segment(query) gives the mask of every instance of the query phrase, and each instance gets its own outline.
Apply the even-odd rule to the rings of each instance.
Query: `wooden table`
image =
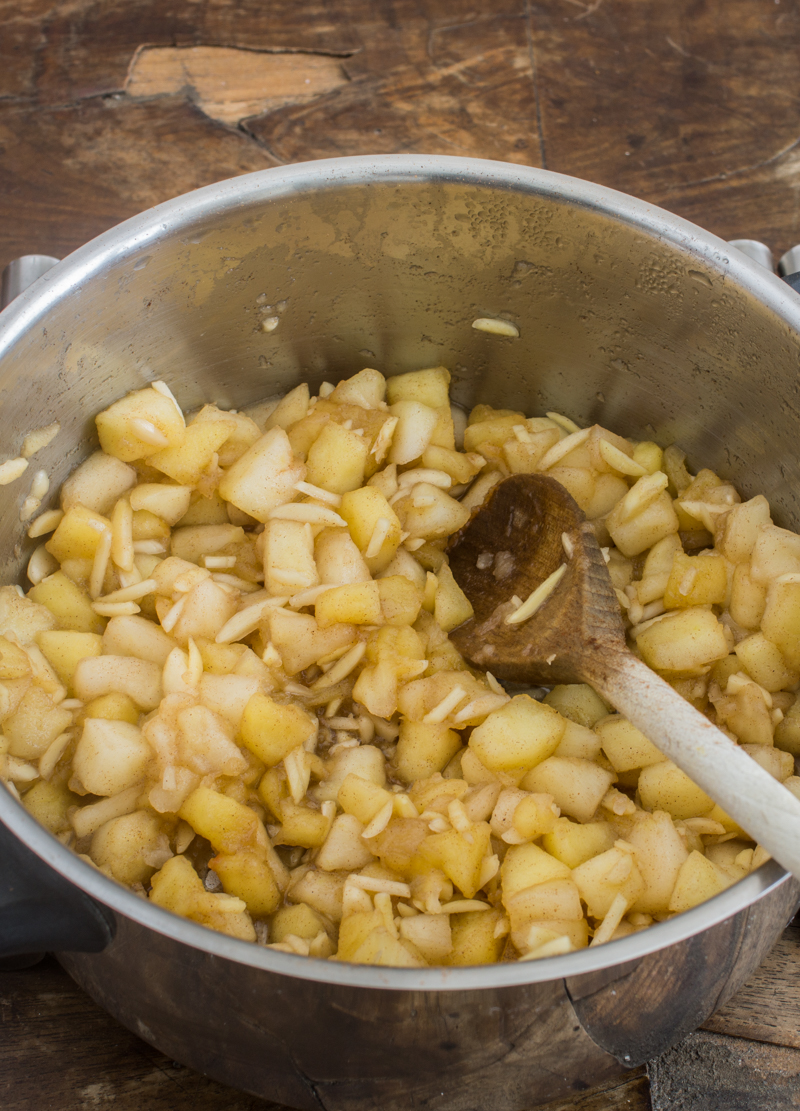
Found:
[[[408,151],[495,158],[576,175],[646,198],[723,236],[761,238],[778,255],[800,240],[800,117],[796,106],[800,55],[800,0],[493,0],[336,0],[13,0],[0,0],[0,268],[22,252],[63,255],[128,216],[191,189],[251,170],[330,156]],[[80,1111],[114,1106],[119,1111],[243,1111],[267,1105],[223,1088],[164,1058],[98,1011],[51,959],[33,969],[0,975],[0,1105],[7,1111]],[[789,929],[769,961],[737,999],[674,1051],[610,1089],[580,1093],[549,1110],[761,1111],[795,1107],[800,1080],[800,929]]]

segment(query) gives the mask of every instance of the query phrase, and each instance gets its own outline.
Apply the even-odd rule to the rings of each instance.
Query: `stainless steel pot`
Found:
[[[52,269],[0,316],[0,383],[5,451],[16,455],[25,431],[58,419],[62,432],[40,456],[55,489],[94,442],[92,415],[127,390],[163,377],[188,410],[206,400],[240,408],[308,379],[315,385],[372,364],[389,374],[442,363],[452,368],[455,400],[540,411],[557,408],[581,422],[599,421],[632,437],[681,442],[693,464],[715,467],[748,494],[767,492],[780,523],[800,527],[800,469],[796,434],[800,397],[800,300],[791,289],[719,240],[670,214],[612,191],[547,172],[491,162],[439,157],[384,156],[316,162],[239,177],[164,204],[112,230]],[[53,947],[73,977],[121,1022],[169,1055],[225,1083],[311,1111],[422,1106],[451,1111],[487,1106],[508,1111],[545,1102],[643,1062],[697,1026],[744,981],[772,945],[797,903],[799,887],[772,861],[709,903],[613,944],[541,961],[469,968],[387,969],[309,960],[223,937],[152,906],[93,870],[38,826],[11,796],[1,791],[0,942],[6,955]],[[18,515],[25,481],[0,488],[5,580],[20,579],[29,547]],[[472,319],[500,314],[519,324],[518,340],[475,332]],[[280,317],[276,331],[259,327],[264,313]]]

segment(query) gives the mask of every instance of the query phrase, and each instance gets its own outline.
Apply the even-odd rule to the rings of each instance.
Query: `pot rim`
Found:
[[[507,163],[459,157],[405,154],[337,158],[263,170],[210,185],[164,203],[121,223],[72,253],[31,286],[0,315],[0,361],[63,298],[80,295],[81,287],[109,266],[130,260],[210,215],[221,216],[296,195],[361,185],[468,185],[536,196],[598,212],[664,243],[674,245],[725,280],[730,277],[794,331],[800,331],[800,298],[782,281],[711,233],[654,205],[609,188],[545,170]],[[410,991],[440,991],[492,989],[550,981],[623,965],[683,941],[726,920],[791,878],[776,861],[771,861],[710,900],[667,921],[603,946],[539,960],[476,966],[411,969],[348,964],[285,953],[223,935],[149,903],[83,861],[37,822],[8,791],[0,791],[0,819],[21,841],[54,870],[105,905],[145,927],[214,956],[286,976],[353,987]]]

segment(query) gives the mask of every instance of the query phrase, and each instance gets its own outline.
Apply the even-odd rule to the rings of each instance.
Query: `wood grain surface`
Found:
[[[25,249],[62,255],[109,226],[161,200],[241,172],[307,159],[380,152],[419,151],[502,159],[584,177],[651,200],[726,237],[761,237],[779,254],[800,239],[800,131],[795,92],[800,49],[800,0],[503,0],[484,9],[468,0],[342,0],[333,7],[318,0],[106,0],[0,0],[0,266]]]
[[[650,200],[723,236],[761,238],[779,255],[800,238],[800,115],[796,106],[800,56],[800,0],[500,0],[488,6],[464,0],[145,0],[0,0],[0,268],[21,253],[65,254],[116,223],[170,197],[227,177],[297,161],[343,155],[414,151],[506,160],[587,178]],[[103,1111],[253,1111],[274,1106],[229,1090],[168,1060],[107,1017],[50,958],[30,970],[0,973],[0,1105],[7,1111]],[[739,1111],[796,1107],[800,1051],[800,931],[792,928],[752,980],[705,1027],[668,1054],[620,1082],[549,1105],[549,1111]]]

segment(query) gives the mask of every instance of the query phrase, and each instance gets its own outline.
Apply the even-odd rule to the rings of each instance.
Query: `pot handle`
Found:
[[[774,258],[770,249],[760,241],[747,239],[728,240],[728,245],[734,247],[753,261],[763,266],[771,272],[775,270]],[[777,266],[778,276],[796,292],[800,293],[800,243],[788,250],[780,259]]]
[[[29,849],[0,821],[0,972],[35,964],[48,950],[65,951],[99,952],[109,944],[115,934],[115,919],[111,912],[61,876]]]
[[[52,256],[40,255],[26,255],[13,260],[4,268],[0,282],[0,311],[4,308],[35,281],[45,273],[60,260]]]

